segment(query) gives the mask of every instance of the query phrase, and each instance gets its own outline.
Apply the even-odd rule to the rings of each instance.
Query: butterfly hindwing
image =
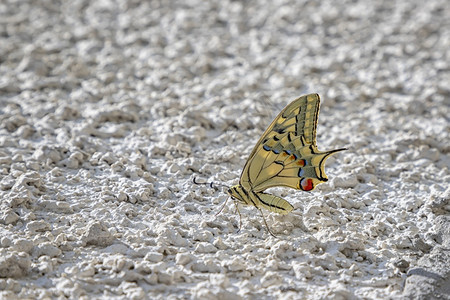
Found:
[[[319,152],[316,146],[306,144],[301,136],[292,140],[288,145],[281,145],[283,139],[280,140],[281,144],[271,142],[261,145],[256,152],[251,161],[247,170],[249,176],[242,176],[242,184],[247,184],[252,186],[252,190],[259,192],[271,187],[282,186],[309,191],[313,189],[318,183],[327,181],[327,177],[324,171],[324,165],[327,158],[336,151],[323,152]],[[244,181],[247,177],[249,181]]]

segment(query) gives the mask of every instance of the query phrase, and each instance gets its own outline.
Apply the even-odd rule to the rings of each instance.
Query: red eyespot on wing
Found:
[[[302,189],[302,190],[307,191],[309,191],[313,189],[314,188],[312,179],[308,178],[304,178],[300,181],[300,185]]]
[[[300,166],[301,167],[305,166],[305,160],[301,159],[297,161],[296,164]]]

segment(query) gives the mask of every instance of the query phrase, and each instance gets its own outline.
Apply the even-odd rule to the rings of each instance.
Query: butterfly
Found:
[[[238,184],[228,188],[227,193],[231,198],[244,205],[254,206],[261,212],[266,226],[270,234],[274,235],[270,230],[262,212],[261,208],[284,215],[292,211],[294,207],[286,200],[274,195],[264,192],[267,188],[276,187],[286,187],[306,191],[311,191],[319,184],[328,180],[324,167],[326,159],[336,152],[346,150],[345,148],[322,152],[318,150],[316,143],[316,131],[318,120],[320,98],[318,94],[309,94],[297,98],[284,108],[272,122],[262,135],[252,151],[244,167]]]

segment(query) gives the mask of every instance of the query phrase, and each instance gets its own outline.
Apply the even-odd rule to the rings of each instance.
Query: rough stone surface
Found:
[[[131,0],[95,1],[3,0],[0,5],[0,299],[444,299],[449,299],[450,205],[450,102],[449,49],[450,7],[448,0],[316,1],[275,0],[253,1],[145,1]],[[276,114],[293,99],[307,93],[319,93],[322,101],[316,142],[320,150],[349,148],[327,160],[326,170],[330,180],[309,193],[275,187],[270,192],[291,202],[295,209],[285,216],[264,212],[267,223],[278,238],[270,237],[258,210],[241,206],[242,226],[231,201],[216,215],[227,198],[221,185],[235,185],[252,147]],[[193,185],[194,176],[217,185]]]
[[[442,237],[442,244],[436,245],[430,253],[424,256],[419,260],[414,268],[410,268],[408,272],[403,294],[406,298],[429,299],[446,299],[450,298],[450,269],[449,265],[450,259],[450,216],[446,216],[439,220],[435,227],[437,236]]]
[[[0,278],[17,278],[26,276],[29,273],[31,265],[31,259],[26,253],[8,252],[2,249],[0,253]]]

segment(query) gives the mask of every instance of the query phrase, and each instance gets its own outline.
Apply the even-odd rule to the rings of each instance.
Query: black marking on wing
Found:
[[[311,139],[313,140],[309,141],[312,145],[316,145],[316,133],[318,121],[319,108],[316,108],[315,110],[315,114],[313,120],[313,129]],[[319,99],[319,104],[320,102],[320,97]],[[316,96],[319,97],[319,95]]]
[[[292,141],[291,134],[290,132],[287,136],[289,143],[293,142]]]
[[[348,150],[345,148],[340,148],[342,149],[338,149],[330,151],[323,157],[319,163],[320,178],[319,179],[324,181],[328,181],[328,179],[323,177],[322,171],[320,167],[328,157],[329,156],[334,153],[345,150]]]

